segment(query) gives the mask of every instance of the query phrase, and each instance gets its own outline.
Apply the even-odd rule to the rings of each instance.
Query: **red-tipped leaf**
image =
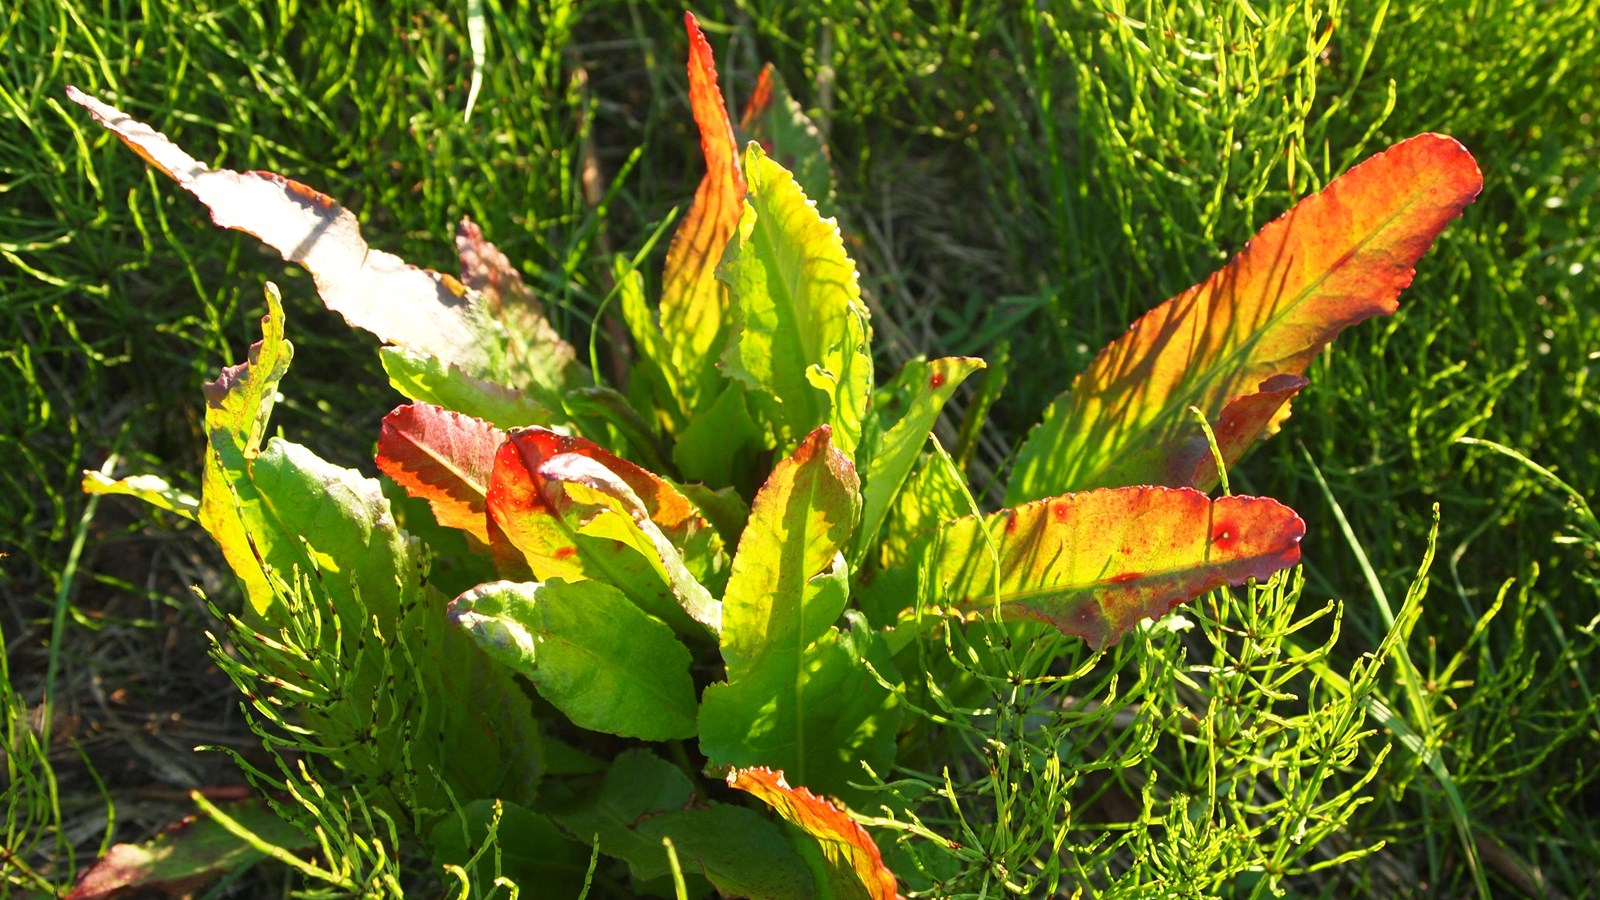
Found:
[[[414,497],[428,501],[439,524],[466,531],[486,543],[489,539],[486,520],[486,493],[496,451],[505,439],[505,433],[487,422],[430,404],[420,402],[397,407],[383,419],[376,460],[379,469]]]
[[[1428,133],[1402,142],[1353,168],[1264,228],[1219,272],[1141,317],[1126,334],[1106,347],[1066,393],[1055,401],[1021,448],[1007,495],[1008,504],[1093,488],[1146,484],[1208,488],[1216,482],[1214,465],[1196,465],[1196,441],[1205,441],[1189,408],[1197,406],[1214,427],[1227,420],[1240,438],[1223,444],[1225,462],[1231,465],[1259,433],[1273,430],[1288,413],[1286,376],[1300,376],[1317,353],[1347,327],[1397,308],[1397,294],[1411,283],[1416,263],[1451,219],[1478,195],[1483,179],[1470,154],[1452,138]]]
[[[726,292],[715,277],[715,270],[740,220],[745,184],[733,129],[720,89],[711,47],[692,13],[684,14],[689,41],[689,96],[707,169],[668,250],[660,309],[660,326],[669,348],[670,364],[682,380],[689,413],[709,404],[720,392],[720,375],[714,367],[725,339],[728,318]]]
[[[1092,491],[1032,502],[979,519],[971,516],[946,525],[940,536],[938,570],[946,605],[975,616],[997,608],[1003,618],[1041,620],[1098,648],[1114,645],[1142,619],[1160,617],[1177,605],[1223,585],[1265,579],[1299,561],[1304,524],[1292,510],[1272,499],[1235,496],[1213,499],[1189,488],[1135,487]],[[992,555],[984,530],[999,556]]]
[[[646,611],[682,628],[685,615],[714,632],[721,629],[721,607],[706,588],[725,576],[726,556],[719,536],[682,493],[666,481],[580,437],[562,435],[542,428],[513,429],[496,454],[487,491],[489,543],[502,573],[511,578],[598,580],[615,586]]]
[[[818,841],[829,867],[830,886],[840,898],[869,898],[873,900],[894,900],[898,896],[895,876],[883,863],[880,851],[864,828],[853,820],[845,809],[803,787],[793,788],[786,783],[782,772],[762,767],[731,770],[727,777],[729,786],[753,794]]]

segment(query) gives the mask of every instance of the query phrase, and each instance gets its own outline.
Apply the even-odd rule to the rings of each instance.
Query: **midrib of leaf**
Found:
[[[772,334],[775,344],[786,331],[790,350],[798,349],[798,359],[803,367],[815,359],[820,366],[821,356],[807,339],[808,326],[821,324],[801,321],[798,299],[801,295],[800,284],[804,277],[807,259],[806,247],[809,241],[801,240],[798,247],[791,246],[770,220],[775,216],[786,216],[786,211],[777,210],[770,196],[762,202],[769,209],[766,213],[758,210],[755,227],[760,230],[768,248],[782,248],[773,254],[780,268],[782,295],[779,309],[788,310],[791,328],[782,328],[782,321]],[[804,377],[802,368],[798,375],[805,384],[802,394],[808,401],[807,407],[814,410],[820,405],[812,393],[816,391]],[[802,235],[811,229],[803,226]],[[782,403],[793,398],[779,398]],[[807,305],[807,312],[816,312]]]
[[[1397,219],[1420,203],[1426,190],[1418,190],[1408,201],[1356,242],[1335,264],[1328,267],[1250,334],[1239,340],[1214,363],[1201,369],[1195,378],[1184,380],[1179,388],[1169,395],[1172,399],[1155,414],[1136,426],[1120,444],[1124,447],[1137,446],[1154,430],[1169,423],[1178,412],[1191,406],[1212,384],[1247,360],[1249,352],[1268,334],[1277,328],[1314,295],[1332,274],[1347,265],[1350,259],[1388,230]],[[1119,457],[1102,453],[1102,464],[1073,481],[1081,482],[1092,476],[1097,478],[1114,465]],[[1241,255],[1251,249],[1247,244]]]
[[[800,783],[805,783],[807,754],[805,750],[806,742],[805,718],[803,704],[806,676],[804,656],[805,646],[805,610],[806,588],[811,579],[802,568],[796,606],[797,610],[796,625],[793,633],[794,653],[794,725],[797,766],[798,772],[796,776]],[[820,482],[820,477],[813,477],[810,482],[806,498],[806,509],[813,509]],[[807,515],[805,540],[801,547],[811,546],[811,517]],[[813,458],[826,470],[825,455]],[[822,453],[826,453],[827,447],[823,446]],[[802,563],[805,556],[802,550]]]
[[[405,442],[417,450],[426,458],[434,459],[444,469],[457,477],[459,481],[473,488],[478,495],[486,497],[487,486],[476,481],[454,463],[453,458],[443,456],[413,438],[409,431],[400,432]]]

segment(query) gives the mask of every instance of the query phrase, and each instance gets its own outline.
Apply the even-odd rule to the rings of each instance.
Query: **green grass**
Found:
[[[1481,880],[1496,897],[1532,887],[1581,894],[1600,861],[1599,705],[1593,673],[1600,538],[1585,505],[1599,471],[1600,258],[1600,26],[1584,0],[1408,3],[1026,4],[784,3],[751,0],[701,12],[737,97],[762,59],[773,59],[828,129],[849,240],[895,353],[1011,351],[1010,381],[978,455],[993,470],[1039,410],[1129,318],[1214,269],[1259,226],[1360,158],[1419,130],[1452,133],[1479,158],[1487,188],[1428,254],[1396,317],[1355,328],[1316,364],[1285,431],[1233,472],[1234,490],[1281,497],[1308,520],[1304,582],[1218,595],[1182,613],[1194,629],[1144,633],[1098,664],[1073,654],[1045,667],[1046,646],[974,650],[979,700],[926,710],[939,751],[919,770],[879,774],[899,792],[928,799],[923,825],[963,846],[909,837],[899,859],[958,896],[1090,886],[1106,894],[1161,883],[1243,897],[1280,885],[1297,893],[1471,895]],[[215,231],[199,207],[64,102],[66,83],[104,96],[215,164],[275,170],[323,189],[361,214],[369,241],[423,265],[450,268],[453,223],[469,213],[532,279],[571,336],[584,336],[603,294],[605,249],[631,253],[694,187],[697,147],[685,110],[680,9],[664,3],[488,4],[488,64],[473,119],[463,121],[469,72],[464,3],[249,4],[22,0],[0,17],[0,480],[0,588],[7,600],[7,829],[10,885],[62,884],[107,841],[149,836],[132,786],[155,777],[102,736],[125,726],[94,693],[127,688],[141,713],[188,701],[153,645],[201,648],[207,613],[184,589],[196,580],[224,599],[218,559],[192,533],[116,500],[88,507],[76,474],[118,453],[127,471],[156,471],[191,487],[200,451],[200,382],[242,355],[262,309],[260,281],[281,283],[299,353],[275,425],[339,464],[367,466],[378,419],[394,402],[367,340],[321,309],[307,280],[239,235]],[[577,176],[588,139],[614,192],[597,212]],[[52,681],[56,742],[41,746],[23,724]],[[1421,588],[1435,501],[1441,508],[1433,566]],[[211,689],[208,712],[227,715],[236,701]],[[1513,448],[1572,488],[1484,443]]]

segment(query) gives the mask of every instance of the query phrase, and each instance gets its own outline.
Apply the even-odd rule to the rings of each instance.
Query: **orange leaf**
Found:
[[[1196,490],[1146,486],[1097,490],[1028,503],[979,519],[969,516],[945,526],[940,536],[938,570],[947,604],[971,615],[997,608],[1003,617],[1043,621],[1098,648],[1115,644],[1143,618],[1159,617],[1177,605],[1222,585],[1264,579],[1299,562],[1304,524],[1293,511],[1272,499],[1234,496],[1211,499]],[[996,547],[992,554],[984,532]]]
[[[430,404],[419,402],[398,407],[383,419],[376,460],[379,469],[414,497],[428,501],[439,524],[466,531],[488,544],[485,497],[496,450],[505,439],[505,433],[484,421]]]
[[[1214,483],[1214,465],[1196,463],[1196,441],[1205,441],[1188,407],[1197,406],[1214,426],[1228,419],[1234,436],[1221,448],[1231,465],[1263,429],[1270,431],[1286,416],[1290,386],[1280,376],[1299,376],[1320,350],[1348,326],[1397,308],[1397,294],[1411,283],[1415,265],[1438,233],[1478,195],[1483,180],[1470,154],[1451,138],[1427,133],[1401,143],[1355,167],[1263,229],[1222,270],[1138,319],[1126,334],[1106,347],[1066,393],[1055,401],[1020,450],[1007,495],[1007,504],[1073,491],[1144,483],[1207,488]]]
[[[866,830],[852,819],[846,810],[804,788],[792,788],[785,781],[782,773],[761,766],[730,771],[726,782],[732,787],[751,793],[776,810],[782,817],[816,838],[831,869],[832,885],[838,898],[862,897],[874,900],[894,900],[898,897],[895,876],[884,864],[879,850]]]
[[[509,578],[600,580],[618,588],[643,609],[677,627],[686,623],[685,615],[715,632],[720,629],[721,609],[704,585],[716,582],[726,562],[720,537],[690,501],[669,482],[581,437],[563,435],[541,428],[514,428],[496,453],[486,495],[489,544],[502,574]]]
[[[662,331],[669,347],[671,365],[684,381],[688,413],[717,397],[721,378],[715,366],[725,340],[728,316],[725,290],[715,278],[715,269],[740,220],[745,185],[733,128],[720,91],[712,51],[693,14],[684,14],[690,45],[688,68],[690,102],[699,131],[707,170],[697,189],[692,203],[667,252],[660,310]]]

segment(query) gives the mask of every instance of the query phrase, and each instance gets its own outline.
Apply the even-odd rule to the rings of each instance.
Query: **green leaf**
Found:
[[[131,496],[192,521],[197,520],[200,503],[200,499],[181,489],[175,487],[161,477],[149,474],[130,476],[119,479],[112,479],[97,471],[83,470],[82,489],[87,494],[107,494]]]
[[[217,543],[229,565],[243,584],[248,602],[257,617],[266,615],[276,596],[263,568],[262,554],[270,550],[270,535],[259,535],[253,544],[250,531],[259,497],[249,477],[249,465],[258,452],[280,383],[292,359],[293,347],[284,337],[284,314],[276,288],[269,283],[266,287],[268,311],[262,319],[263,339],[250,348],[247,362],[224,369],[218,379],[203,386],[206,402],[205,427],[208,442],[201,475],[202,496],[197,519]]]
[[[1137,487],[1099,490],[1029,503],[982,518],[966,517],[943,528],[935,562],[945,604],[973,616],[997,609],[1002,617],[1043,621],[1098,648],[1114,645],[1143,618],[1159,617],[1175,606],[1222,585],[1264,580],[1297,562],[1305,525],[1292,510],[1271,499],[1235,496],[1212,499],[1190,488]]]
[[[814,897],[814,886],[808,869],[774,824],[749,809],[696,800],[694,788],[682,771],[649,753],[633,749],[618,756],[598,790],[551,790],[550,816],[579,841],[588,842],[598,835],[601,852],[626,861],[635,878],[647,881],[668,874],[670,867],[661,838],[670,836],[684,871],[703,874],[725,895],[760,898]]]
[[[694,687],[689,671],[691,656],[669,627],[641,611],[617,589],[597,581],[527,583],[499,582],[481,585],[451,602],[449,615],[492,658],[531,679],[541,695],[582,728],[652,741],[685,738],[695,734],[696,708]]]
[[[367,614],[385,622],[397,619],[402,606],[412,601],[422,584],[422,567],[397,527],[379,482],[325,461],[303,446],[274,437],[251,464],[250,479],[260,496],[260,515],[251,523],[250,532],[258,547],[269,544],[262,558],[286,580],[293,568],[319,572],[319,585],[331,595],[338,609],[358,591]],[[366,626],[357,620],[348,624]]]
[[[504,334],[472,293],[454,277],[409,265],[392,254],[367,246],[355,216],[328,196],[299,183],[268,172],[214,170],[185,153],[162,134],[70,86],[67,96],[83,107],[153,167],[167,175],[207,206],[218,226],[247,232],[311,273],[323,302],[352,326],[371,332],[384,341],[458,365],[467,373],[484,378],[500,373],[503,363]]]
[[[458,812],[441,820],[433,829],[426,843],[436,866],[461,866],[474,886],[488,886],[501,876],[529,889],[535,888],[546,896],[576,897],[584,890],[591,853],[590,848],[570,839],[547,818],[515,803],[481,798],[463,806]]]
[[[856,574],[853,597],[858,608],[878,627],[889,627],[918,593],[918,561],[940,526],[972,512],[975,506],[960,471],[941,445],[934,442],[934,452],[925,454],[903,489],[895,498],[880,539]]]
[[[831,424],[838,447],[853,457],[863,431],[863,421],[873,384],[868,313],[861,299],[855,266],[846,254],[836,221],[821,218],[791,175],[753,144],[746,149],[745,168],[749,191],[736,235],[717,274],[729,289],[735,325],[722,359],[726,373],[747,387],[752,408],[771,434],[773,445],[785,452],[820,424]]]
[[[759,900],[797,900],[819,896],[812,875],[802,859],[775,824],[753,810],[724,804],[713,804],[706,808],[681,810],[643,818],[635,828],[640,835],[658,842],[670,837],[683,870],[704,875],[721,895]]]
[[[487,497],[490,543],[502,572],[510,576],[522,571],[537,579],[599,580],[618,588],[643,609],[688,634],[702,627],[714,633],[721,628],[721,608],[700,580],[717,581],[725,562],[720,536],[677,489],[662,479],[582,438],[564,436],[542,429],[514,429],[496,455]]]
[[[640,835],[634,826],[649,817],[690,807],[695,799],[695,789],[684,772],[644,749],[630,749],[619,754],[596,789],[586,781],[574,781],[572,789],[561,783],[551,783],[543,807],[554,821],[581,843],[591,843],[598,836],[601,853],[627,861],[635,877],[646,880],[669,872],[666,851],[653,836]]]
[[[1123,337],[1106,346],[1068,392],[1054,402],[1019,451],[1006,502],[1010,504],[1065,492],[1145,483],[1210,488],[1217,474],[1204,449],[1206,439],[1188,408],[1197,406],[1213,426],[1225,422],[1224,462],[1231,466],[1258,435],[1275,430],[1288,413],[1287,401],[1311,360],[1346,327],[1397,309],[1397,295],[1413,280],[1414,266],[1439,232],[1477,196],[1483,180],[1470,154],[1451,138],[1427,134],[1403,142],[1360,164],[1265,227],[1221,271],[1141,317]]]
[[[556,418],[549,409],[515,389],[467,374],[459,366],[400,347],[380,347],[380,360],[392,386],[403,395],[415,401],[429,403],[486,421],[501,429],[551,424]]]
[[[793,669],[771,664],[738,680],[708,685],[703,694],[700,715],[700,748],[713,765],[740,766],[761,765],[781,768],[820,791],[853,799],[863,795],[849,783],[866,779],[863,763],[882,773],[895,759],[895,738],[903,713],[896,695],[883,687],[860,661],[851,635],[832,628],[793,659]],[[873,656],[875,667],[888,678],[898,677],[886,653]],[[818,590],[844,592],[842,572],[835,578],[819,579]]]
[[[790,94],[781,75],[770,62],[763,66],[741,117],[738,130],[742,138],[759,143],[765,153],[794,174],[799,185],[816,204],[819,212],[825,215],[830,213],[834,199],[834,181],[827,147],[820,131]]]
[[[908,362],[897,380],[912,387],[899,420],[887,431],[877,432],[876,439],[869,442],[863,455],[865,460],[862,521],[852,559],[859,562],[876,541],[891,504],[900,491],[923,449],[941,410],[960,384],[972,373],[985,367],[982,360],[964,357],[938,359],[931,362],[916,360]]]
[[[830,430],[824,426],[811,433],[789,457],[779,462],[757,495],[734,560],[723,604],[722,651],[730,682],[769,667],[794,674],[801,651],[830,627],[843,608],[843,600],[815,591],[811,582],[821,576],[832,578],[845,570],[839,555],[855,529],[860,506],[859,482],[851,462],[830,443]]]
[[[732,486],[748,492],[756,487],[753,480],[758,469],[757,459],[768,447],[766,434],[752,417],[747,406],[744,389],[736,383],[727,383],[713,404],[696,415],[681,432],[672,452],[673,460],[685,478],[719,486]]]

